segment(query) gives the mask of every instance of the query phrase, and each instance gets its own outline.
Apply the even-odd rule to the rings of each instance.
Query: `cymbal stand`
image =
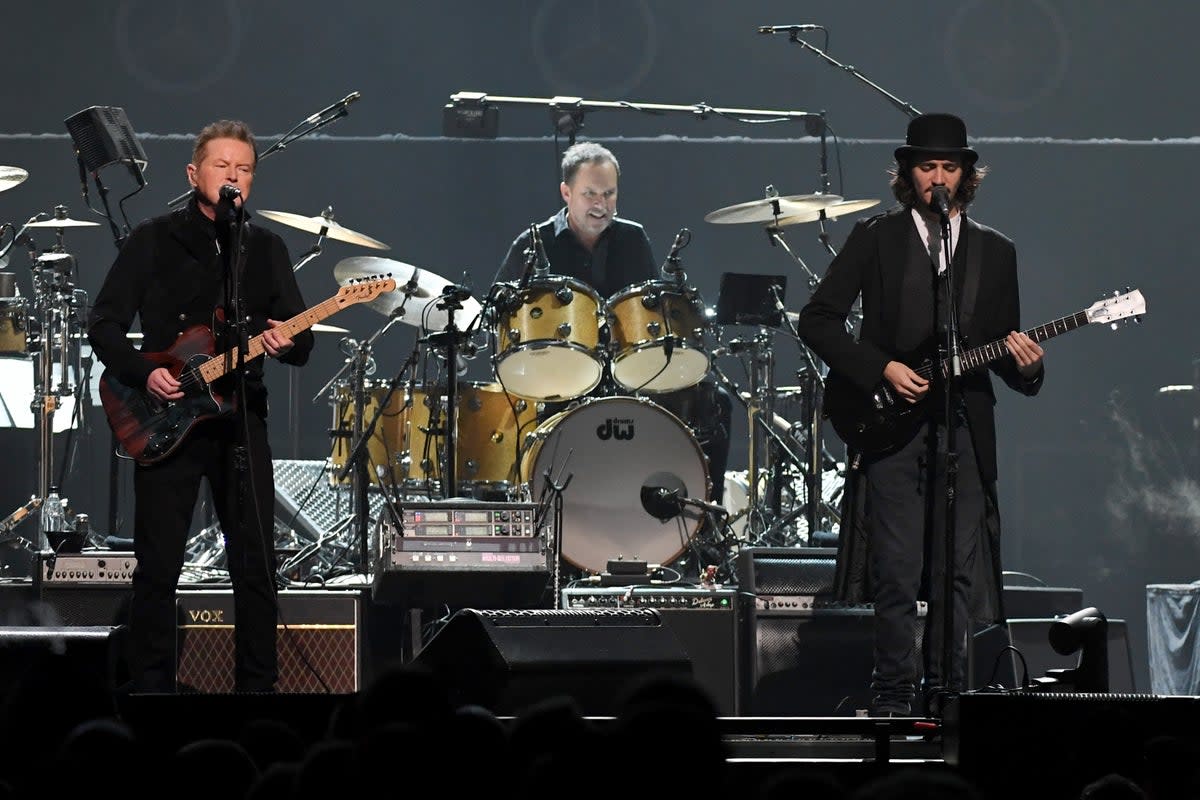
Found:
[[[35,389],[31,407],[38,430],[39,452],[38,497],[47,498],[54,483],[54,467],[53,417],[65,397],[75,394],[70,375],[71,341],[71,322],[76,318],[73,309],[76,293],[70,278],[74,270],[75,258],[61,251],[45,253],[35,259],[33,271],[34,305],[39,318],[36,342],[30,345],[37,350],[37,367],[34,378]],[[49,543],[46,530],[40,530],[36,547],[43,550]],[[57,354],[60,371],[55,381],[55,360]]]
[[[447,384],[444,425],[444,457],[442,489],[443,499],[460,496],[456,472],[457,462],[457,423],[458,351],[469,332],[457,329],[454,313],[462,309],[462,301],[470,296],[469,290],[455,284],[446,285],[435,308],[448,311],[447,325],[443,331],[428,334],[424,340],[445,353]]]
[[[335,477],[335,483],[341,483],[349,474],[351,481],[351,511],[349,519],[354,520],[353,530],[359,547],[360,559],[359,565],[365,572],[369,570],[371,548],[370,537],[371,525],[368,492],[370,482],[367,464],[367,439],[374,429],[365,431],[363,421],[366,403],[365,381],[375,342],[400,319],[400,315],[393,313],[385,324],[368,339],[359,343],[354,356],[348,361],[352,369],[352,379],[354,416],[351,434],[352,445],[344,465]]]

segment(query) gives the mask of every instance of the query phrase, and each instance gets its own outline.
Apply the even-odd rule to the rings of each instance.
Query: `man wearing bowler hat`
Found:
[[[930,113],[910,120],[905,144],[895,150],[891,186],[899,207],[857,223],[798,319],[801,337],[830,368],[830,390],[837,379],[868,407],[881,388],[915,423],[896,428],[902,435],[887,444],[848,446],[851,469],[846,482],[837,561],[836,592],[847,603],[874,603],[874,643],[869,714],[902,717],[924,711],[937,715],[946,696],[966,688],[966,638],[972,621],[984,623],[1000,619],[1000,531],[996,497],[997,461],[991,371],[1020,394],[1036,395],[1044,381],[1043,350],[1020,330],[1019,293],[1015,248],[1010,238],[969,218],[967,212],[986,173],[968,142],[964,121],[952,114]],[[943,380],[937,369],[915,370],[926,358],[937,364],[945,355],[952,311],[956,314],[959,350],[1002,340],[1009,354],[989,365]],[[943,648],[948,434],[951,425],[957,464],[954,501],[953,647]],[[857,337],[846,331],[846,317],[861,294],[863,321]],[[927,598],[929,613],[922,625],[916,602]],[[950,675],[943,668],[943,652],[950,653]],[[915,702],[917,688],[923,689],[924,707]]]

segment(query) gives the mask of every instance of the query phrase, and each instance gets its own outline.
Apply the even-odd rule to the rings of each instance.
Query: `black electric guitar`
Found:
[[[204,419],[231,414],[234,410],[234,399],[221,396],[212,385],[237,363],[237,348],[214,356],[215,340],[211,328],[197,324],[183,331],[167,351],[140,354],[150,362],[167,368],[182,385],[183,399],[167,402],[160,401],[142,389],[123,385],[106,368],[99,381],[100,397],[109,425],[123,450],[140,464],[152,464],[169,456],[185,438],[196,423]],[[290,337],[307,329],[346,307],[371,300],[397,287],[393,277],[360,280],[342,287],[334,296],[282,323],[274,329]],[[261,334],[249,339],[245,361],[251,361],[265,353]]]
[[[916,403],[910,403],[896,395],[892,386],[885,380],[870,394],[865,393],[843,376],[832,370],[826,378],[823,413],[847,447],[865,455],[885,454],[909,441],[925,418],[928,396]],[[1037,343],[1090,324],[1111,324],[1115,330],[1118,321],[1141,317],[1147,311],[1144,299],[1139,290],[1131,290],[1100,300],[1083,310],[1024,332]],[[981,368],[1010,354],[1005,341],[1001,339],[966,351],[959,355],[963,372]],[[924,378],[931,380],[936,364],[927,358],[919,364],[900,358]],[[936,366],[944,377],[949,374],[949,360],[944,358]]]

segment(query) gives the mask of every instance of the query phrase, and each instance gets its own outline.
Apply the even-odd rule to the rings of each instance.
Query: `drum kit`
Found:
[[[29,500],[0,521],[0,541],[14,541],[29,550],[57,549],[68,542],[81,542],[88,534],[88,515],[69,513],[69,500],[61,495],[55,476],[53,433],[75,428],[79,423],[80,405],[88,390],[87,368],[91,366],[83,344],[88,300],[86,292],[76,286],[77,262],[66,247],[65,238],[68,230],[98,227],[99,223],[71,218],[65,205],[57,205],[52,213],[38,213],[19,229],[7,223],[0,228],[0,240],[7,231],[12,239],[0,249],[0,269],[8,266],[11,249],[18,244],[28,248],[32,294],[22,295],[15,272],[0,271],[0,397],[3,427],[32,428],[38,430],[38,473],[36,490]],[[0,192],[16,187],[29,176],[25,169],[0,165]],[[15,529],[41,508],[37,533],[30,539],[20,536]],[[45,250],[39,250],[32,236],[43,230],[53,231],[55,243]]]
[[[701,535],[712,537],[729,571],[739,545],[805,545],[818,531],[836,530],[841,467],[825,450],[818,427],[821,367],[807,351],[801,387],[775,387],[771,337],[789,321],[781,314],[749,341],[721,345],[722,329],[675,257],[658,278],[627,287],[606,298],[580,279],[554,273],[545,262],[519,282],[495,283],[481,303],[462,287],[424,268],[389,258],[366,256],[339,260],[333,274],[343,284],[365,276],[391,275],[398,288],[366,304],[388,321],[366,341],[342,338],[345,363],[313,399],[327,398],[332,414],[328,485],[350,492],[349,512],[327,542],[346,566],[346,554],[361,545],[364,560],[374,556],[367,490],[384,494],[386,505],[459,498],[497,502],[542,502],[558,491],[560,559],[586,573],[605,573],[610,560],[626,558],[668,567],[685,557]],[[726,506],[710,503],[714,488],[699,428],[713,422],[699,413],[695,419],[665,401],[699,388],[706,379],[725,386],[746,407],[752,440],[749,470],[725,474]],[[766,198],[715,210],[704,218],[713,224],[763,224],[776,239],[787,226],[855,213],[879,203],[826,194],[778,196],[769,187]],[[397,322],[418,329],[413,354],[392,380],[374,380],[376,341]],[[331,213],[316,217],[261,210],[260,216],[305,231],[380,250],[388,245],[333,222]],[[743,392],[715,363],[729,353],[750,358],[751,387]],[[485,346],[490,350],[491,381],[458,381],[466,362]],[[777,412],[799,413],[801,422],[790,423]],[[653,498],[667,498],[667,514]],[[536,263],[532,242],[526,257]]]

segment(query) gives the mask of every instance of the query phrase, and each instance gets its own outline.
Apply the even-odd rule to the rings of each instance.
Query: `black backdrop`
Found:
[[[19,4],[7,10],[1,91],[0,162],[29,170],[29,180],[0,196],[0,219],[19,223],[60,203],[88,219],[64,118],[91,105],[121,106],[140,135],[150,162],[147,188],[125,203],[131,222],[159,213],[184,189],[190,137],[206,122],[223,116],[245,118],[267,145],[305,117],[354,90],[363,93],[348,117],[262,162],[251,206],[310,216],[331,204],[340,223],[391,244],[385,254],[334,241],[298,275],[310,304],[333,294],[333,267],[342,257],[379,255],[417,265],[484,292],[513,236],[557,207],[556,143],[547,111],[533,106],[502,106],[498,140],[468,141],[441,137],[442,107],[456,91],[825,112],[833,135],[827,152],[833,191],[849,199],[886,198],[885,170],[907,116],[881,92],[782,36],[759,36],[759,24],[818,23],[829,29],[828,54],[920,111],[951,110],[964,116],[983,162],[992,168],[975,208],[976,217],[1012,235],[1019,247],[1025,323],[1031,326],[1080,309],[1103,293],[1134,285],[1144,292],[1151,310],[1142,326],[1114,332],[1095,327],[1047,344],[1048,383],[1035,401],[1002,392],[998,407],[1006,566],[1053,584],[1083,587],[1085,601],[1129,622],[1139,687],[1146,690],[1144,585],[1195,579],[1198,524],[1192,395],[1160,396],[1162,385],[1191,383],[1197,348],[1192,296],[1197,239],[1188,234],[1197,161],[1197,112],[1186,87],[1199,66],[1192,37],[1200,12],[1180,2],[1141,7],[1133,19],[1124,3],[1034,0],[840,3],[522,0],[444,4],[218,0],[205,6],[171,0],[119,0],[109,3]],[[819,190],[820,146],[798,123],[752,125],[713,116],[606,111],[589,112],[580,135],[611,145],[623,163],[620,212],[645,224],[660,259],[682,225],[694,233],[684,268],[711,305],[723,271],[788,273],[788,306],[797,309],[809,294],[801,269],[755,225],[711,225],[702,219],[712,209],[759,198],[768,184],[789,195]],[[336,337],[325,335],[298,380],[300,417],[288,421],[286,370],[272,370],[275,457],[322,458],[329,454],[330,405],[316,394],[341,366]],[[109,437],[100,410],[92,408],[64,482],[72,504],[102,526],[108,515]],[[36,443],[31,430],[0,431],[10,460],[3,501],[15,506],[36,489]],[[115,252],[107,226],[67,232],[67,246],[79,258],[79,285],[94,295]],[[393,328],[378,345],[378,377],[393,375],[413,345],[413,328]],[[819,275],[829,262],[813,224],[788,229],[791,248]],[[362,339],[383,323],[378,313],[356,306],[330,320]],[[798,364],[794,343],[778,338],[776,383],[788,385]],[[313,244],[312,236],[276,225],[296,258]],[[738,416],[730,467],[745,468],[746,428]],[[8,267],[28,294],[28,262],[19,253]],[[114,200],[133,186],[119,168],[109,168]],[[491,377],[486,353],[472,361],[469,380]],[[840,247],[852,222],[831,224],[832,245]],[[128,475],[122,475],[122,525],[129,525]]]

